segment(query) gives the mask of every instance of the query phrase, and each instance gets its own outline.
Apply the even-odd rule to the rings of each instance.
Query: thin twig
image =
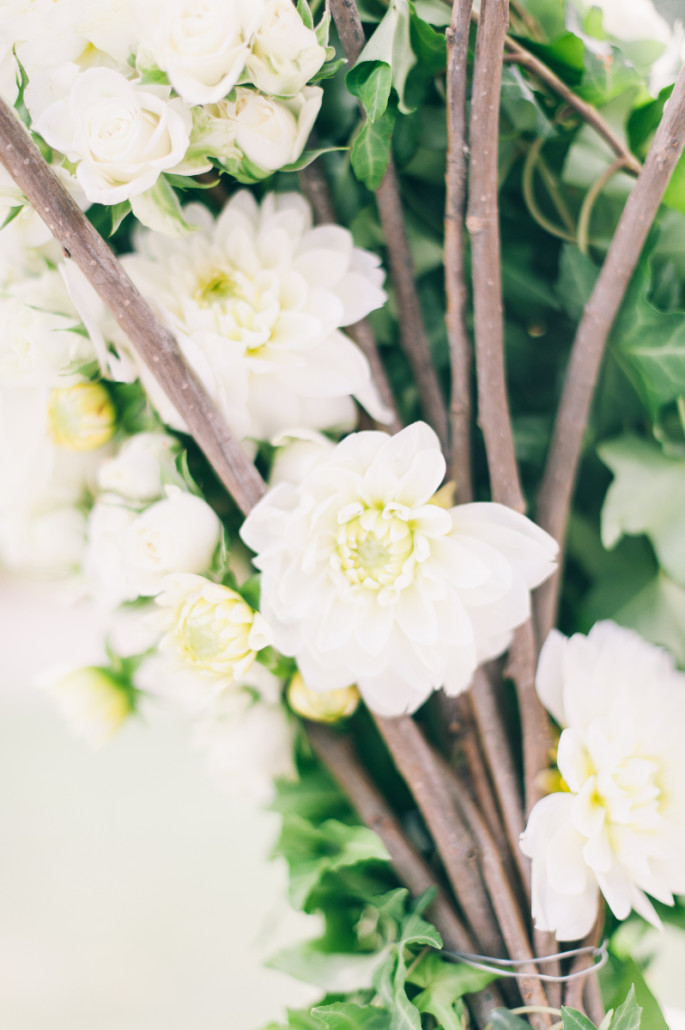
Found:
[[[618,158],[606,168],[589,188],[583,201],[579,214],[577,232],[577,244],[579,249],[583,254],[587,254],[589,250],[589,233],[591,216],[596,202],[604,187],[616,173],[624,167],[623,158]]]
[[[416,723],[408,716],[390,719],[375,716],[376,724],[391,754],[397,768],[412,793],[433,837],[457,901],[476,939],[486,954],[497,955],[503,952],[503,943],[480,877],[477,851],[471,838],[459,827],[452,810],[449,791],[436,756],[427,743]]]
[[[493,498],[521,512],[525,509],[516,462],[505,375],[498,205],[498,154],[499,108],[503,46],[507,23],[507,0],[483,0],[478,26],[473,79],[470,125],[470,169],[466,226],[471,238],[476,360],[478,384],[479,423],[484,435]]]
[[[442,936],[444,945],[449,950],[472,951],[477,944],[452,907],[444,892],[437,886],[430,868],[411,843],[383,797],[361,766],[350,740],[319,724],[308,722],[306,726],[308,737],[316,754],[340,785],[365,824],[377,833],[387,849],[399,877],[413,895],[418,896],[431,887],[437,890],[436,896],[427,913]],[[489,1011],[503,1003],[498,989],[491,985],[475,995],[469,996],[469,1007],[479,1027],[487,1025]]]
[[[372,378],[383,405],[392,412],[391,422],[378,427],[396,434],[403,426],[394,397],[378,349],[374,333],[368,321],[364,319],[346,328],[347,334],[353,339],[368,361]],[[318,224],[337,224],[337,217],[327,181],[319,160],[299,172],[300,185],[312,206]]]
[[[546,710],[540,701],[535,687],[536,647],[532,623],[530,619],[516,631],[505,673],[513,680],[517,694],[522,730],[525,796],[524,809],[527,814],[546,791],[543,786],[543,775],[549,766],[553,739],[550,722]]]
[[[507,57],[536,76],[539,80],[547,85],[583,118],[608,144],[615,153],[623,159],[627,168],[635,174],[639,174],[641,166],[639,161],[634,157],[597,110],[579,97],[537,57],[510,36],[506,36],[504,44],[508,52]]]
[[[589,412],[608,336],[676,163],[685,146],[685,65],[681,70],[643,168],[627,201],[598,279],[576,333],[566,374],[538,503],[538,521],[562,546]],[[559,572],[538,590],[536,599],[539,637],[544,640],[555,621],[559,584]]]
[[[376,192],[376,200],[384,236],[390,273],[394,288],[398,312],[400,345],[408,360],[417,388],[425,417],[435,430],[445,452],[448,445],[448,420],[447,409],[432,361],[429,342],[424,325],[416,283],[415,271],[407,236],[398,181],[392,156],[383,180]],[[365,36],[356,3],[352,0],[331,0],[330,8],[349,66],[353,66],[365,44]]]
[[[66,257],[73,259],[107,306],[182,417],[223,483],[244,513],[248,512],[266,490],[265,484],[238,442],[228,430],[213,401],[185,361],[173,336],[158,320],[147,302],[136,289],[109,248],[66,191],[31,140],[29,134],[10,108],[0,100],[0,160],[62,247]]]
[[[464,224],[467,172],[466,106],[468,43],[473,0],[457,0],[453,7],[451,23],[446,33],[447,55],[447,132],[448,136],[445,223],[445,282],[447,302],[446,323],[451,362],[451,394],[450,411],[451,448],[447,477],[456,483],[458,504],[473,500],[471,457],[471,344],[466,330],[465,315],[467,300],[465,273],[465,247]]]
[[[544,138],[539,138],[530,147],[524,163],[522,181],[522,189],[525,202],[532,217],[545,231],[562,239],[576,243],[575,226],[562,228],[554,224],[541,210],[536,199],[534,177],[540,156],[540,152],[544,143]]]
[[[600,991],[598,978],[596,974],[590,974],[585,977],[579,977],[568,982],[565,991],[564,1004],[570,1007],[587,1012],[588,1016],[599,1026],[604,1016],[604,1009]],[[594,925],[582,942],[582,946],[597,948],[602,938],[605,912],[604,906],[600,904]],[[577,973],[591,966],[594,960],[591,955],[583,954],[574,959],[570,972]]]

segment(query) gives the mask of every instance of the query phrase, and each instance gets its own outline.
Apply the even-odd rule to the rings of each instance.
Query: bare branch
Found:
[[[185,361],[172,334],[161,324],[146,301],[136,289],[111,251],[58,180],[33,143],[24,127],[4,101],[0,101],[0,160],[62,247],[66,257],[73,259],[107,306],[182,417],[223,483],[245,514],[264,494],[265,484],[238,442],[229,431],[211,398]]]
[[[542,783],[542,776],[549,766],[553,740],[550,722],[546,710],[540,701],[535,687],[536,645],[532,623],[529,619],[525,624],[517,629],[511,650],[506,673],[513,680],[517,693],[522,732],[525,794],[525,810],[527,814],[545,792]]]
[[[427,913],[440,933],[447,950],[473,951],[476,945],[471,935],[455,912],[442,889],[437,886],[430,868],[408,839],[396,817],[359,762],[350,739],[316,723],[306,723],[307,733],[313,748],[322,763],[331,773],[349,798],[364,823],[377,833],[387,849],[399,877],[415,897],[430,888],[437,888],[437,894]],[[503,1002],[496,987],[490,986],[477,994],[469,997],[469,1007],[480,1028],[488,1023],[488,1013]]]
[[[368,320],[364,319],[346,328],[346,332],[356,343],[367,359],[371,372],[371,376],[382,402],[393,414],[392,422],[378,427],[393,433],[398,432],[402,426],[395,399],[379,354],[374,333]],[[326,178],[318,160],[299,172],[300,184],[314,211],[317,224],[337,223],[337,217]]]
[[[644,166],[628,199],[596,284],[576,333],[566,374],[538,503],[538,522],[563,546],[567,521],[589,412],[608,336],[676,163],[685,146],[685,67],[683,67],[667,105]],[[555,622],[559,584],[559,572],[537,591],[538,633],[542,641]]]
[[[458,903],[480,947],[489,955],[502,955],[503,943],[479,873],[478,853],[470,836],[458,825],[450,798],[450,794],[438,759],[425,740],[418,727],[408,715],[392,719],[375,716],[375,721],[399,771],[413,795],[431,833]]]
[[[415,271],[407,237],[398,181],[391,156],[386,174],[375,195],[386,245],[389,268],[395,292],[398,311],[400,344],[407,357],[418,390],[426,420],[433,426],[445,452],[448,444],[448,419],[446,406],[432,361],[416,286]],[[331,0],[330,9],[350,67],[357,60],[365,41],[361,20],[354,0]]]
[[[478,26],[473,79],[470,126],[470,148],[471,154],[466,225],[471,241],[479,421],[484,435],[493,498],[519,511],[525,508],[518,475],[509,408],[505,373],[498,209],[498,154],[499,108],[503,48],[507,25],[508,0],[483,0]]]
[[[466,330],[465,315],[467,301],[464,224],[467,174],[466,106],[468,49],[470,22],[473,0],[457,0],[453,7],[451,24],[446,33],[447,53],[447,130],[448,134],[445,223],[445,282],[447,301],[446,322],[452,374],[450,412],[451,445],[448,478],[456,483],[457,501],[463,503],[473,500],[471,449],[471,344]]]

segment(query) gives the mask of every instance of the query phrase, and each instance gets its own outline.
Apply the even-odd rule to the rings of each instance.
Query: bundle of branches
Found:
[[[491,499],[522,513],[526,508],[515,448],[506,376],[500,258],[498,146],[502,68],[513,63],[546,97],[559,122],[571,115],[588,125],[612,149],[616,158],[593,187],[576,225],[560,195],[556,203],[565,227],[551,230],[586,246],[591,206],[611,176],[620,170],[636,177],[592,291],[580,317],[565,373],[543,474],[530,490],[536,522],[563,547],[580,456],[605,345],[685,141],[685,71],[681,71],[642,166],[597,110],[573,92],[536,53],[508,34],[508,0],[483,0],[477,15],[470,0],[455,0],[447,32],[446,106],[448,139],[444,227],[446,319],[451,371],[450,403],[446,405],[428,340],[408,240],[400,186],[389,148],[390,132],[373,104],[395,84],[371,57],[356,81],[367,121],[357,159],[365,146],[379,181],[375,195],[397,308],[400,339],[420,399],[421,413],[439,437],[448,465],[448,479],[460,504],[485,493],[471,471],[481,463],[481,437],[474,442],[474,409],[482,436]],[[379,748],[381,739],[408,789],[430,839],[421,849],[366,766],[369,727],[362,755],[353,730],[305,723],[312,749],[345,791],[364,822],[382,838],[399,878],[414,896],[433,888],[428,912],[448,950],[483,961],[512,960],[515,976],[469,997],[472,1024],[484,1030],[502,1002],[528,1014],[534,1027],[551,1027],[561,1005],[585,1012],[598,1025],[604,1014],[593,967],[602,935],[602,915],[586,938],[562,954],[551,933],[534,930],[531,915],[531,866],[518,845],[529,813],[544,794],[555,741],[552,723],[534,688],[538,650],[555,623],[563,559],[557,572],[534,596],[534,617],[516,630],[506,661],[490,662],[477,670],[470,689],[456,698],[437,694],[418,716],[374,717]],[[111,251],[57,180],[14,113],[4,103],[0,110],[0,159],[70,258],[90,281],[176,408],[223,485],[246,515],[267,490],[259,472],[225,425],[213,401],[183,359],[176,342],[132,284]],[[354,67],[366,40],[355,0],[330,0],[330,8],[349,69]],[[352,333],[368,359],[379,396],[392,411],[391,430],[400,431],[403,422],[371,329],[364,321]],[[301,172],[301,183],[321,222],[338,221],[324,166],[317,162]],[[530,147],[523,183],[540,221],[548,223],[531,192],[534,171],[551,180],[536,143]],[[478,403],[471,400],[474,377]],[[552,956],[542,968],[535,960]]]

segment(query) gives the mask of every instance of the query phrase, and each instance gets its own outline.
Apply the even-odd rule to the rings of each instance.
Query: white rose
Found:
[[[321,106],[323,91],[318,87],[305,87],[298,95],[287,100],[277,100],[246,88],[237,87],[234,99],[224,101],[215,107],[215,115],[227,119],[229,135],[248,160],[265,171],[272,172],[296,161],[302,153]]]
[[[150,502],[163,496],[165,475],[175,474],[175,457],[179,450],[178,443],[174,438],[163,433],[143,432],[132,437],[123,444],[117,455],[104,462],[97,471],[97,484],[102,492],[113,492],[131,502]]]
[[[246,69],[251,81],[264,92],[280,96],[291,96],[300,92],[325,61],[326,49],[320,45],[314,31],[306,27],[291,0],[271,0],[267,13],[254,38],[246,64]]]
[[[252,0],[173,0],[160,10],[152,10],[150,39],[142,41],[155,64],[166,72],[174,88],[187,103],[192,105],[213,103],[226,96],[235,85],[243,71],[248,52],[249,40],[260,4]]]
[[[174,487],[167,487],[167,498],[152,505],[139,515],[121,505],[102,499],[96,503],[90,517],[86,570],[94,597],[106,605],[115,606],[121,602],[159,593],[165,576],[175,572],[203,572],[208,569],[220,539],[221,526],[213,510],[200,498]]]
[[[50,105],[37,120],[34,127],[47,142],[77,164],[76,177],[90,201],[110,205],[140,195],[154,185],[161,172],[172,169],[181,163],[189,144],[192,119],[189,111],[181,100],[168,100],[169,88],[151,85],[142,86],[107,68],[92,68],[79,75],[66,98]]]

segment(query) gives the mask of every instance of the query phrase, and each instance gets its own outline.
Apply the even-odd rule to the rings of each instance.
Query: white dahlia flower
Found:
[[[538,929],[554,932],[559,940],[580,939],[590,930],[597,914],[601,891],[616,917],[624,920],[632,909],[658,926],[660,921],[645,894],[672,905],[674,893],[685,893],[685,751],[682,740],[685,723],[685,675],[675,670],[670,656],[635,633],[608,621],[596,624],[587,637],[577,634],[568,639],[554,630],[542,648],[537,678],[538,695],[563,729],[558,748],[558,768],[568,790],[546,796],[534,808],[521,842],[522,851],[532,859],[533,913]]]
[[[446,465],[433,430],[418,422],[392,437],[380,432],[352,433],[306,475],[299,486],[284,481],[268,492],[249,515],[240,534],[256,554],[255,565],[262,570],[262,612],[273,629],[275,647],[295,657],[309,689],[327,691],[357,683],[368,705],[379,714],[394,715],[417,709],[433,689],[443,687],[454,696],[468,687],[478,664],[503,652],[514,631],[529,616],[529,592],[553,572],[556,543],[528,519],[499,504],[477,503],[446,509],[431,501],[443,478]]]
[[[215,223],[205,208],[190,205],[185,215],[201,229],[180,241],[147,232],[139,234],[137,252],[124,258],[125,267],[138,287],[151,299],[177,337],[186,358],[212,394],[230,425],[238,435],[268,439],[287,426],[325,428],[354,423],[353,395],[378,418],[387,417],[372,386],[368,364],[360,350],[339,328],[353,323],[384,303],[383,274],[376,256],[354,247],[350,232],[334,225],[312,228],[311,210],[300,194],[269,194],[260,206],[248,191],[236,193]],[[141,368],[140,375],[164,418],[177,428],[184,429],[178,415],[170,411]]]

